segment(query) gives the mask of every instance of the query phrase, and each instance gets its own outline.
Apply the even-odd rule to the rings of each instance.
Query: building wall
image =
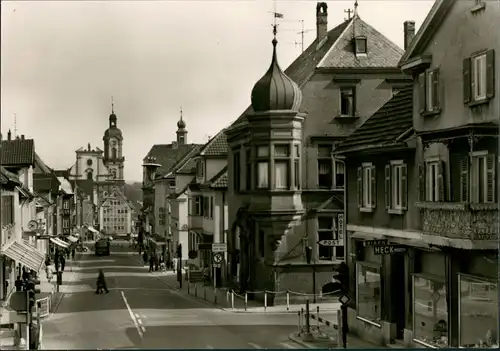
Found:
[[[131,210],[127,203],[123,199],[113,198],[108,200],[99,208],[99,220],[100,228],[105,230],[109,234],[125,235],[126,234],[131,233]],[[113,204],[109,202],[118,202],[117,204]],[[114,229],[116,225],[117,229]],[[121,211],[120,213],[117,211]]]
[[[227,164],[227,159],[225,158],[221,159],[213,158],[205,158],[205,181],[209,181],[210,180],[222,170]]]
[[[349,157],[347,161],[347,223],[353,225],[406,230],[421,230],[421,225],[420,210],[414,205],[418,200],[418,186],[414,186],[419,183],[418,172],[418,164],[415,163],[415,155],[413,151],[385,154],[355,158]],[[408,186],[407,201],[408,209],[402,215],[398,214],[389,214],[386,207],[385,200],[385,167],[392,160],[403,160],[407,166],[407,182]],[[377,200],[376,207],[372,213],[364,213],[359,210],[358,205],[357,170],[363,162],[371,162],[376,168],[376,186]]]
[[[155,190],[154,203],[155,226],[154,229],[156,234],[162,235],[166,235],[166,206],[167,208],[166,199],[169,192],[168,189],[169,187],[167,179],[160,179],[155,181],[154,192]],[[165,215],[162,218],[160,214]]]
[[[76,152],[76,161],[75,165],[71,170],[71,175],[77,179],[87,179],[87,172],[92,171],[93,173],[93,180],[96,181],[105,180],[108,174],[105,164],[104,166],[102,155],[97,152]],[[88,164],[89,159],[93,163],[89,166]]]
[[[463,60],[476,52],[488,49],[495,49],[496,74],[497,78],[500,65],[500,36],[498,32],[497,23],[500,16],[500,7],[486,2],[485,11],[475,14],[471,13],[470,9],[474,6],[474,2],[464,1],[455,1],[450,11],[446,17],[439,25],[439,30],[433,35],[423,54],[432,54],[432,63],[430,69],[439,67],[440,85],[440,99],[441,111],[440,115],[429,118],[420,116],[419,99],[419,85],[417,79],[414,84],[414,126],[417,131],[428,131],[449,128],[466,124],[493,121],[498,121],[500,114],[500,104],[494,102],[472,109],[463,102]],[[495,87],[496,96],[494,100],[498,101],[500,92],[500,80],[496,78]]]

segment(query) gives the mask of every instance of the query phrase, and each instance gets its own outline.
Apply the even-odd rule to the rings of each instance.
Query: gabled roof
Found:
[[[360,127],[335,149],[334,153],[341,153],[361,151],[375,148],[379,148],[394,145],[399,141],[405,142],[399,138],[406,135],[410,135],[413,127],[413,85],[410,84],[402,89],[397,93],[384,105],[376,112]]]
[[[298,56],[292,64],[285,70],[285,74],[289,77],[300,87],[304,86],[307,81],[311,78],[318,64],[328,52],[332,46],[333,46],[349,24],[351,23],[352,19],[344,22],[329,31],[327,35],[328,39],[317,49],[318,43],[317,39],[312,42],[305,50],[302,54]],[[250,105],[231,126],[232,127],[246,120],[246,115],[253,112],[252,106]]]
[[[176,174],[194,174],[196,171],[197,160],[195,158],[191,158],[186,162],[183,165],[177,169]]]
[[[199,152],[203,145],[195,145],[183,158],[172,167],[171,167],[169,171],[164,177],[164,178],[168,178],[170,177],[174,178],[176,173],[188,163],[192,162],[196,162],[196,156],[200,155],[199,154]]]
[[[415,55],[420,53],[420,51],[424,49],[438,29],[444,18],[449,11],[456,0],[436,0],[433,6],[427,15],[415,36],[409,44],[404,54],[400,59],[399,66],[400,66]]]
[[[228,184],[228,166],[226,166],[208,182],[209,187],[213,189],[223,189],[227,188]]]
[[[201,150],[200,153],[201,156],[227,156],[228,152],[228,148],[227,137],[223,129],[221,131],[204,145]]]
[[[60,176],[56,178],[59,180],[59,181],[61,185],[61,190],[63,190],[67,195],[73,194],[73,189],[71,183],[65,178]]]
[[[2,140],[1,143],[1,150],[0,148],[1,158],[0,163],[4,166],[25,166],[34,164],[35,154],[34,139],[15,139],[13,140]]]
[[[36,152],[35,151],[34,158],[35,163],[34,161],[35,166],[34,169],[34,173],[45,174],[50,174],[52,171],[52,169],[46,165]]]
[[[404,51],[386,37],[356,15],[339,37],[335,43],[324,57],[318,64],[317,68],[386,68],[397,67],[399,61]],[[353,38],[359,36],[367,38],[367,55],[356,55],[353,43]]]
[[[22,184],[17,175],[9,171],[2,166],[0,166],[0,184],[3,185],[19,186]]]
[[[157,170],[156,177],[159,178],[163,176],[168,173],[170,169],[183,159],[183,157],[195,147],[198,145],[196,144],[192,144],[178,145],[175,147],[171,144],[154,144],[143,160],[149,157],[155,157],[157,163],[162,166]]]
[[[118,200],[120,200],[128,205],[129,208],[133,210],[135,208],[134,207],[126,198],[120,191],[114,190],[113,190],[111,194],[106,197],[102,202],[100,206],[101,207],[105,204],[111,200],[114,200],[118,198]]]

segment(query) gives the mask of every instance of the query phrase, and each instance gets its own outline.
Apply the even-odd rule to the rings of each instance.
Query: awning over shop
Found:
[[[50,241],[56,245],[62,248],[69,248],[70,244],[67,243],[60,239],[56,238],[50,238]]]
[[[39,271],[45,259],[44,254],[38,251],[33,247],[27,245],[16,241],[15,241],[7,245],[0,253],[1,254],[6,256],[13,260],[17,263],[20,263],[25,266],[37,272]]]
[[[94,228],[91,226],[86,227],[88,228],[88,230],[96,234],[99,234],[99,231],[98,231]]]
[[[79,240],[78,238],[73,235],[75,234],[71,235],[70,235],[66,237],[71,243],[75,243]]]

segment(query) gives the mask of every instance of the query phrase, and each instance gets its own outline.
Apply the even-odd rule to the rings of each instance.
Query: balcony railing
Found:
[[[424,234],[432,235],[454,239],[464,239],[477,241],[486,240],[497,240],[499,223],[498,212],[498,204],[460,203],[438,202],[421,202],[416,205],[421,209],[422,219],[422,230]]]

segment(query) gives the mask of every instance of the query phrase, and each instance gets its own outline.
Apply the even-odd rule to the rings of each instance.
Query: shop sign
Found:
[[[383,239],[381,240],[369,240],[363,241],[363,247],[372,247],[376,246],[387,245],[388,241],[387,239]]]
[[[395,245],[378,245],[373,247],[375,256],[376,255],[393,254],[402,253],[406,252],[407,248],[403,246]]]

